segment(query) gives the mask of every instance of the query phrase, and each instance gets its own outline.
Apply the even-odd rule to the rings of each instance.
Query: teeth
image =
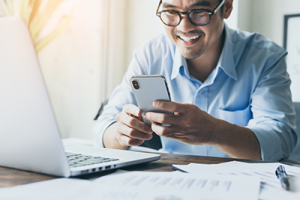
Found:
[[[180,38],[187,42],[191,41],[192,40],[197,39],[199,36],[188,37],[180,36]]]

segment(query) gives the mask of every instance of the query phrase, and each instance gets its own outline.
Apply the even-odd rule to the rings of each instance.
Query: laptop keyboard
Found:
[[[103,163],[105,163],[119,160],[120,159],[108,158],[97,156],[86,156],[86,155],[70,153],[66,152],[67,157],[69,162],[70,167],[80,167],[88,165]]]

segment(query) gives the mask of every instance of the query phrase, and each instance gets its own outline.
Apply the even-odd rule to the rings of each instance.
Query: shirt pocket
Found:
[[[228,110],[218,109],[217,113],[215,114],[217,115],[216,117],[223,120],[227,121],[227,122],[241,126],[247,126],[248,123],[252,116],[252,114],[250,108],[250,104],[248,107],[243,110],[229,111]]]

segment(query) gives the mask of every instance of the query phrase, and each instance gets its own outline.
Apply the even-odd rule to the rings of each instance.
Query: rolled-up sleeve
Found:
[[[261,156],[262,160],[278,161],[283,158],[287,159],[291,153],[297,141],[297,136],[295,130],[295,113],[292,101],[291,100],[290,81],[288,73],[286,71],[286,63],[284,57],[286,55],[282,55],[280,60],[273,63],[271,60],[265,64],[269,64],[261,75],[256,88],[251,97],[251,109],[253,117],[249,122],[247,127],[253,131],[259,141],[261,152]]]

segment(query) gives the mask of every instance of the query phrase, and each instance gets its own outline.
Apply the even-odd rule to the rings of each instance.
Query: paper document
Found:
[[[104,197],[108,199],[134,199],[141,200],[139,199],[152,200],[189,200],[193,199],[204,200],[208,199],[213,200],[217,200],[228,199],[232,200],[249,199],[257,199],[258,197],[260,180],[256,177],[247,177],[243,179],[239,177],[225,176],[216,175],[210,176],[203,175],[197,176],[185,173],[163,172],[130,172],[122,174],[106,176],[96,180],[94,186],[97,187],[100,185],[108,185],[115,186],[108,189]],[[111,198],[112,196],[119,198]]]
[[[230,175],[234,177],[240,177],[244,176],[251,177],[257,177],[261,178],[261,189],[259,199],[295,199],[300,200],[300,168],[282,164],[280,163],[248,163],[233,161],[219,164],[198,164],[192,163],[188,165],[173,165],[174,167],[192,174],[199,175],[203,174],[226,175],[226,176]],[[287,191],[282,188],[279,180],[274,173],[279,165],[283,165],[285,167],[286,171],[290,178],[291,191]]]
[[[84,180],[78,179],[73,179],[61,178],[45,181],[44,181],[17,186],[12,187],[0,188],[0,200],[60,200],[64,198],[67,199],[68,194],[72,194],[75,192],[87,187],[91,184],[91,181]]]
[[[58,179],[8,188],[4,188],[0,189],[0,199],[28,199],[32,200],[39,199],[53,199],[58,200],[65,199],[80,200],[78,199],[91,200],[97,199],[106,200],[195,200],[224,200],[228,199],[233,200],[257,200],[259,192],[260,179],[256,177],[244,177],[246,178],[228,176],[212,175],[194,175],[178,172],[128,172],[109,175],[90,181],[75,179]]]

